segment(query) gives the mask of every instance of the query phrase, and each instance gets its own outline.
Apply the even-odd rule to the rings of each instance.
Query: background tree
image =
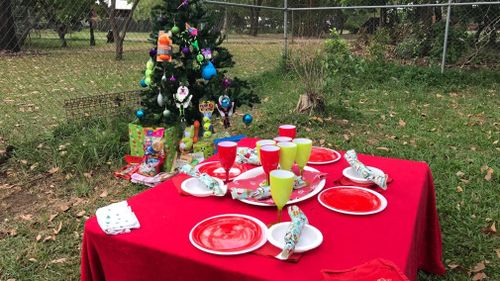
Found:
[[[0,50],[6,50],[14,52],[20,51],[20,47],[16,32],[14,20],[12,14],[12,6],[11,0],[0,0]]]

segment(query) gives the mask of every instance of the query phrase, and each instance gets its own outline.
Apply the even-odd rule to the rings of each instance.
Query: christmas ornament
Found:
[[[227,78],[224,78],[223,83],[223,87],[226,89],[230,87],[231,85],[231,80]]]
[[[189,0],[182,0],[181,4],[176,8],[178,9],[182,7],[187,7],[189,4]]]
[[[151,85],[152,79],[151,81],[151,77],[146,77],[144,80],[146,85],[148,86]]]
[[[155,58],[157,54],[157,52],[156,48],[151,48],[149,52],[149,54],[151,58]]]
[[[153,73],[154,72],[150,69],[146,69],[145,74],[146,77],[151,77],[151,76]]]
[[[216,68],[214,66],[210,60],[203,65],[201,70],[202,72],[201,74],[203,79],[208,80],[209,80],[217,74]]]
[[[144,88],[148,86],[145,81],[145,79],[141,79],[143,80],[140,80],[140,86]]]
[[[176,77],[173,75],[168,79],[172,82],[175,82],[176,81]]]
[[[207,122],[208,123],[204,123],[203,128],[205,131],[211,130],[210,129],[211,123]]]
[[[166,33],[163,31],[159,31],[157,50],[157,56],[156,60],[159,62],[168,61],[172,61],[172,40],[170,39],[171,33],[172,32]]]
[[[154,66],[154,62],[150,59],[150,61],[149,59],[146,65],[146,68],[152,70],[153,70]]]
[[[166,108],[163,112],[163,116],[167,118],[171,115],[171,111],[167,109]]]
[[[138,109],[140,110],[137,110],[135,114],[137,118],[141,119],[143,118],[145,114],[143,110],[142,109]]]
[[[176,106],[179,110],[180,115],[181,117],[181,121],[185,121],[184,114],[184,109],[188,107],[189,106],[191,101],[192,95],[189,94],[189,89],[185,86],[180,86],[177,90],[177,91],[173,96]]]
[[[229,96],[225,95],[221,96],[220,96],[218,101],[217,108],[218,110],[220,115],[224,118],[223,122],[226,129],[230,127],[230,122],[229,117],[232,116],[234,109],[234,102],[231,102]],[[222,104],[224,99],[227,99],[229,102],[230,103],[229,107],[224,107]]]
[[[221,102],[221,106],[226,109],[230,107],[231,105],[231,99],[230,101],[229,97],[224,97],[226,98],[223,98]]]
[[[204,131],[203,136],[205,138],[210,138],[212,136],[212,132],[210,131]]]
[[[177,34],[180,30],[178,26],[174,25],[171,30],[171,31],[173,34]]]
[[[204,57],[205,59],[210,60],[212,57],[212,52],[210,48],[203,48],[202,50],[201,48],[201,53]]]
[[[186,56],[190,54],[190,50],[188,46],[184,46],[181,48],[181,52],[185,55],[186,55]]]
[[[202,118],[203,123],[204,135],[203,133],[204,138],[206,138],[210,137],[212,132],[211,119],[213,112],[215,108],[215,103],[212,101],[200,101],[199,106],[199,110],[202,114],[203,116],[203,120]],[[209,134],[206,133],[209,132]]]
[[[244,124],[248,126],[249,125],[252,123],[253,119],[252,115],[248,114],[245,114],[242,119]]]
[[[163,74],[161,79],[162,83],[166,83],[167,82],[167,78],[165,73]]]
[[[195,40],[191,43],[191,47],[192,46],[194,50],[197,50],[195,51],[199,50],[199,47],[198,42],[199,41]]]
[[[198,54],[196,57],[197,61],[200,63],[202,63],[205,58],[202,54]]]
[[[164,105],[164,99],[162,94],[160,92],[157,97],[157,102],[160,107],[163,107]]]
[[[190,26],[188,23],[185,23],[185,27],[188,32],[191,35],[189,36],[196,37],[198,34],[198,29]]]

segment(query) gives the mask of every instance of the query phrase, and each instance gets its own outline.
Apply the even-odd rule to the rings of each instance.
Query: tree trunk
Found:
[[[417,15],[418,19],[422,22],[425,27],[429,27],[432,25],[433,7],[418,7],[417,10]]]
[[[66,27],[64,24],[62,24],[58,27],[57,31],[59,38],[61,41],[61,47],[66,48],[67,46],[67,42],[65,38],[67,28]]]
[[[260,8],[252,8],[251,10],[251,14],[250,25],[251,23],[250,30],[250,35],[253,36],[257,36],[258,34],[259,24]],[[261,6],[263,1],[264,0],[255,0],[253,1],[254,5]]]
[[[94,9],[90,9],[92,10],[89,13],[89,20],[88,18],[89,23],[90,41],[90,46],[95,46],[94,26],[94,24],[95,13]]]
[[[11,0],[0,0],[0,50],[6,50],[14,52],[20,51],[20,47],[16,32],[14,20],[12,16]]]
[[[123,41],[121,40],[117,40],[119,41],[115,41],[115,59],[118,60],[122,60],[123,58]]]

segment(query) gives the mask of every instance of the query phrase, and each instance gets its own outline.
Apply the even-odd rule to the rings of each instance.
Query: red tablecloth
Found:
[[[277,211],[273,208],[248,205],[227,196],[223,198],[212,197],[202,198],[180,195],[172,183],[168,181],[129,199],[129,203],[139,220],[142,227],[129,233],[113,236],[105,235],[99,227],[95,217],[88,220],[85,225],[82,248],[81,280],[105,280],[109,281],[146,280],[319,280],[323,269],[339,270],[353,267],[375,258],[382,258],[393,262],[412,280],[416,280],[418,269],[442,275],[445,271],[441,258],[441,237],[435,202],[435,195],[431,172],[427,163],[361,155],[359,159],[368,165],[379,167],[394,179],[387,191],[379,190],[388,200],[388,206],[383,212],[369,216],[350,216],[334,212],[321,206],[315,197],[297,204],[308,217],[310,223],[323,232],[324,240],[320,247],[305,254],[297,264],[287,263],[265,256],[250,253],[237,256],[217,256],[200,251],[191,245],[188,235],[194,225],[207,217],[227,213],[237,213],[251,215],[267,223],[275,220]],[[329,173],[325,188],[333,186],[333,182],[342,176],[341,172],[348,164],[343,160],[329,165],[315,166],[318,170]],[[245,139],[239,143],[243,146],[254,146],[255,139]]]

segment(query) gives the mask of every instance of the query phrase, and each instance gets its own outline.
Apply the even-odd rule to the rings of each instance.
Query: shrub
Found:
[[[371,59],[377,61],[381,62],[385,60],[385,55],[387,48],[387,47],[391,40],[389,30],[384,28],[381,28],[376,31],[374,35],[371,39],[368,47],[368,51]]]
[[[448,42],[446,58],[447,63],[456,63],[469,49],[472,44],[472,40],[471,36],[467,32],[465,26],[459,24],[455,25],[450,25],[449,29],[448,38]],[[429,54],[432,58],[441,59],[443,50],[443,44],[445,29],[445,22],[441,22],[436,24],[432,28],[432,32],[433,38],[431,42],[431,48]]]

